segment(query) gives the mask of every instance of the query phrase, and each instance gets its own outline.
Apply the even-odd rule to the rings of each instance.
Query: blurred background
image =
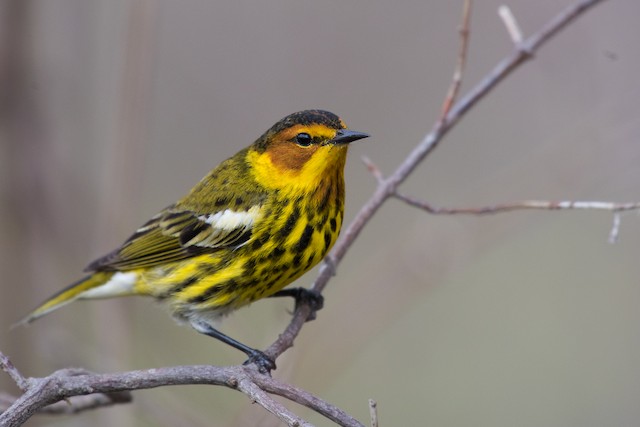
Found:
[[[85,264],[114,248],[153,214],[182,195],[210,169],[245,146],[283,116],[305,108],[323,108],[339,113],[352,129],[368,132],[373,137],[353,146],[347,166],[347,224],[376,186],[360,159],[365,154],[389,174],[436,121],[456,60],[462,1],[202,1],[3,0],[0,9],[0,348],[26,376],[42,376],[69,365],[105,372],[187,364],[239,364],[245,357],[239,352],[178,325],[154,302],[140,298],[75,303],[25,328],[9,327],[45,298],[80,277]],[[326,303],[317,320],[306,325],[294,348],[279,359],[275,376],[307,389],[368,423],[367,398],[377,399],[381,425],[484,426],[627,426],[640,421],[640,262],[640,220],[635,212],[623,215],[618,244],[607,243],[613,215],[596,211],[518,212],[484,217],[432,216],[392,199],[384,206],[351,249],[325,293]],[[476,206],[525,199],[640,201],[640,110],[639,1],[607,1],[564,31],[469,114],[401,188],[403,192],[443,207]],[[35,416],[29,426],[277,426],[277,420],[239,394],[219,387],[190,386],[134,392],[134,403],[69,417]],[[495,11],[501,1],[483,0],[474,5],[464,93],[514,47]],[[288,323],[291,301],[261,301],[230,316],[221,329],[244,342],[264,349]],[[508,1],[527,36],[573,1],[566,0]],[[294,405],[291,409],[319,426],[331,423]],[[0,371],[0,390],[17,393],[15,385]],[[317,273],[312,271],[296,284],[308,286]]]

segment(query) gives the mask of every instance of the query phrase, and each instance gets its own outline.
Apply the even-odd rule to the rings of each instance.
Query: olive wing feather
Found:
[[[86,269],[91,271],[102,270],[127,270],[152,267],[189,258],[199,254],[215,251],[225,248],[234,248],[244,245],[250,238],[253,225],[260,214],[260,205],[255,205],[244,210],[236,211],[230,208],[220,210],[211,214],[203,214],[173,206],[166,209],[138,229],[121,247],[107,255],[92,262]]]

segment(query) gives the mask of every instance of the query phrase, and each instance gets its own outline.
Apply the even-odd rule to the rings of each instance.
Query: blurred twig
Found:
[[[377,407],[377,403],[374,399],[369,399],[368,404],[369,402],[369,409],[371,421],[371,427],[379,427],[378,418]]]
[[[620,212],[632,210],[640,210],[640,202],[626,203],[619,203],[595,201],[558,201],[530,200],[507,203],[481,207],[455,208],[449,208],[437,207],[430,204],[396,192],[393,196],[411,205],[424,210],[432,214],[464,214],[479,215],[494,214],[518,210],[528,210],[532,209],[541,210],[574,210],[578,209],[587,210],[603,210],[613,212]]]
[[[536,200],[529,200],[478,207],[448,208],[435,206],[427,202],[404,195],[396,191],[393,196],[410,205],[421,209],[431,214],[442,215],[453,215],[457,214],[478,215],[482,215],[495,214],[520,210],[601,210],[608,211],[613,213],[613,222],[608,239],[610,243],[615,243],[618,238],[621,219],[619,214],[625,211],[640,210],[640,202],[620,203],[596,201],[558,201]]]
[[[94,409],[112,406],[117,404],[128,403],[132,401],[132,397],[129,391],[115,392],[117,393],[94,394],[78,396],[73,396],[44,407],[38,410],[38,413],[54,415],[64,414],[68,415]],[[16,403],[18,398],[7,393],[0,393],[0,413]]]
[[[508,6],[503,5],[498,8],[498,14],[502,19],[509,34],[512,40],[516,47],[520,45],[523,41],[523,35],[515,17]]]
[[[7,356],[0,352],[0,369],[7,373],[16,384],[22,391],[26,391],[29,387],[29,383],[27,379],[20,373]]]
[[[468,47],[468,43],[470,31],[470,20],[472,1],[470,0],[465,0],[463,8],[463,14],[461,27],[459,31],[461,40],[458,55],[458,60],[456,65],[448,92],[443,103],[441,115],[439,119],[440,122],[445,121],[450,110],[457,98],[460,88],[462,82],[462,78],[466,62]]]

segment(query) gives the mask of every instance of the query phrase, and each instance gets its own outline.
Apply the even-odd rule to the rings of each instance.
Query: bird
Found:
[[[286,116],[271,127],[254,142],[214,168],[181,199],[162,210],[136,230],[120,247],[90,263],[86,269],[88,275],[48,298],[19,323],[27,324],[73,301],[136,295],[149,296],[163,303],[178,322],[187,324],[197,331],[231,345],[249,356],[245,364],[255,363],[262,373],[276,368],[275,361],[261,351],[244,344],[217,330],[219,320],[234,310],[266,297],[293,296],[298,301],[307,298],[321,304],[321,296],[304,288],[283,289],[321,261],[336,242],[343,221],[345,192],[344,170],[349,143],[370,136],[366,133],[349,130],[337,115],[324,110],[304,110]]]

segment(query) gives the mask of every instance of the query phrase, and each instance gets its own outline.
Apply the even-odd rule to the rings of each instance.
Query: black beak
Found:
[[[365,138],[369,137],[370,135],[360,132],[345,129],[337,130],[336,136],[329,142],[335,145],[345,145],[351,142]]]

